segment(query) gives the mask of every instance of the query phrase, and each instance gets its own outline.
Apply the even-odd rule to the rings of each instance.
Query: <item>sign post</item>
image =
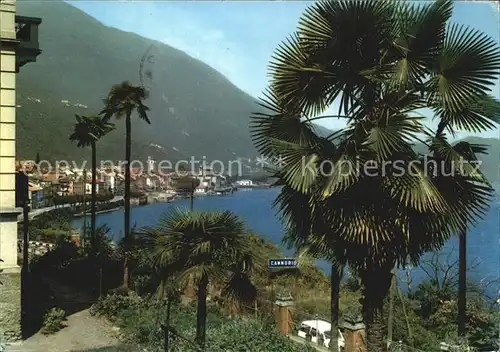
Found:
[[[273,269],[296,269],[298,265],[298,261],[295,259],[274,259],[274,258],[268,260],[268,268]]]

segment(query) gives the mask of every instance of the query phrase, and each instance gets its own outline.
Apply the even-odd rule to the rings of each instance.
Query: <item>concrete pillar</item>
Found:
[[[275,303],[276,310],[275,311],[277,328],[279,329],[280,333],[284,335],[288,335],[292,333],[293,329],[293,319],[292,308],[294,304],[293,297],[289,294],[281,294],[277,295]]]
[[[354,316],[345,316],[342,326],[344,330],[343,334],[344,338],[345,345],[344,350],[346,352],[365,352],[367,351],[365,335],[365,326],[361,316],[356,315]]]
[[[3,284],[0,288],[0,334],[8,341],[14,341],[21,338],[21,279],[17,262],[18,249],[17,244],[17,217],[21,213],[21,209],[16,208],[15,193],[16,178],[15,161],[15,126],[16,104],[15,100],[16,78],[16,31],[15,27],[16,3],[12,0],[0,0],[0,259],[4,260],[0,263],[0,267],[3,271],[0,280]]]
[[[15,199],[15,144],[16,88],[16,55],[15,50],[16,46],[15,15],[15,1],[9,0],[0,0],[0,120],[0,259],[4,260],[0,263],[0,267],[6,272],[18,271],[17,258],[17,216],[21,213],[21,209],[16,208]]]

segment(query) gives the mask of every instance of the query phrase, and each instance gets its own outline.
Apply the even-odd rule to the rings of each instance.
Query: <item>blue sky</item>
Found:
[[[237,86],[257,98],[267,86],[267,65],[276,46],[295,30],[300,15],[311,2],[289,1],[136,1],[78,1],[70,3],[107,25],[131,32],[169,44],[208,64],[226,76]],[[498,7],[491,2],[460,2],[456,3],[452,20],[458,23],[472,26],[486,33],[500,42],[500,23]],[[342,127],[343,122],[336,119],[321,120],[323,125],[332,128]],[[490,137],[500,137],[500,130],[495,130],[482,135]],[[500,84],[493,93],[499,98]]]

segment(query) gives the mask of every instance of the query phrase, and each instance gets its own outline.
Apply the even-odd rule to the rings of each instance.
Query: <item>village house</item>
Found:
[[[48,184],[52,184],[52,182],[57,181],[59,177],[58,173],[54,171],[53,171],[46,173],[41,176],[41,182],[44,183]]]
[[[71,171],[73,174],[74,179],[77,180],[83,176],[85,170],[82,168],[73,168]],[[87,171],[87,174],[90,174],[90,171]]]
[[[115,171],[109,168],[109,169],[98,170],[100,180],[103,184],[106,189],[111,192],[114,193],[116,192],[117,176]]]
[[[79,196],[84,194],[89,195],[91,194],[91,182],[83,182],[83,180],[79,180],[81,181],[75,181],[73,185],[73,194]],[[84,190],[85,188],[85,192]]]
[[[30,160],[21,160],[16,162],[16,171],[22,171],[28,174],[31,174],[35,172],[37,168],[37,166],[34,161]]]
[[[157,190],[161,188],[163,182],[159,176],[154,174],[149,175],[145,173],[140,174],[142,175],[137,176],[135,180],[135,184],[138,189],[149,190]]]
[[[218,174],[213,171],[211,167],[200,167],[198,174],[194,176],[199,179],[200,183],[195,192],[198,193],[205,193],[209,190],[213,190],[217,188],[221,188],[226,186],[226,177]]]
[[[162,185],[162,189],[166,190],[170,190],[172,191],[174,190],[173,183],[173,177],[177,175],[176,174],[175,172],[171,172],[160,176],[163,180]]]
[[[125,182],[125,177],[123,174],[119,173],[117,173],[115,177],[115,194],[122,195],[124,194],[125,185],[124,180]]]
[[[73,184],[73,195],[81,196],[85,193],[87,195],[91,195],[92,185],[91,179],[87,182],[83,182],[83,180],[81,181],[75,181]],[[96,194],[100,195],[104,195],[109,193],[109,189],[105,186],[107,185],[99,179],[96,179]]]
[[[44,198],[46,198],[50,195],[50,196],[59,195],[59,196],[72,194],[73,188],[73,182],[71,178],[61,175],[57,171],[52,171],[41,175],[40,186],[44,188],[45,192]]]
[[[164,190],[165,188],[166,182],[166,178],[160,175],[154,174],[151,177],[152,187],[153,189],[158,190]]]
[[[40,208],[45,206],[44,201],[44,188],[39,185],[30,182],[28,185],[28,195],[31,206],[31,209],[35,209]]]
[[[143,190],[149,187],[149,180],[147,176],[148,175],[142,174],[140,175],[136,175],[135,179],[133,179],[135,185],[137,189],[139,189]]]
[[[134,181],[136,180],[138,176],[142,175],[143,171],[142,168],[131,168],[130,171],[131,180]]]
[[[59,174],[60,177],[65,177],[69,179],[71,179],[75,177],[75,175],[73,171],[71,170],[69,166],[64,165],[60,165],[57,170]]]
[[[51,187],[53,191],[51,191],[53,195],[66,196],[73,194],[73,185],[74,181],[71,172],[70,176],[66,176],[66,171],[63,175],[57,172],[52,172],[42,175],[41,180],[41,186],[45,188],[46,187]]]
[[[53,182],[53,187],[54,185],[57,189],[58,187],[57,194],[61,196],[66,196],[73,195],[73,190],[74,182],[72,178],[68,176],[60,176],[57,181]]]
[[[149,174],[144,174],[142,175],[146,177],[146,188],[150,190],[160,190],[164,186],[165,180],[161,177],[155,173],[154,172]]]

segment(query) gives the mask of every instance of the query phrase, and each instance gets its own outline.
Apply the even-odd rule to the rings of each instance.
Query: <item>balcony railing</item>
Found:
[[[16,49],[16,65],[17,71],[21,67],[30,62],[35,62],[38,55],[40,55],[41,51],[39,47],[38,34],[38,27],[42,21],[40,18],[21,16],[16,16],[15,19],[16,38],[19,44]]]

